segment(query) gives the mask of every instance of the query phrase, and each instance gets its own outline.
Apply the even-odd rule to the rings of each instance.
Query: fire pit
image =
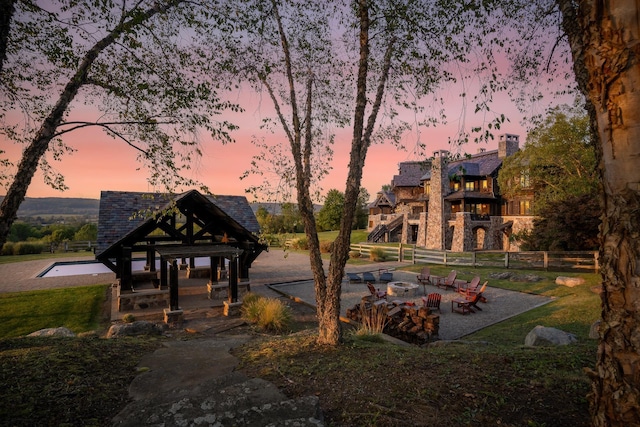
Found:
[[[408,298],[415,297],[416,291],[420,285],[413,283],[397,281],[395,282],[389,282],[387,285],[387,296],[405,297]]]

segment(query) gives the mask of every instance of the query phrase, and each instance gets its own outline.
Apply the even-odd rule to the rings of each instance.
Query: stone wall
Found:
[[[449,186],[447,159],[448,152],[444,151],[435,152],[435,156],[432,162],[431,177],[431,192],[429,200],[429,206],[427,218],[427,231],[425,246],[429,249],[436,249],[441,250],[446,248],[445,239],[446,213],[450,211],[450,204],[443,199],[448,194]]]

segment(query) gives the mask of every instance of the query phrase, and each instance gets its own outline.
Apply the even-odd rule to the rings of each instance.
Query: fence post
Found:
[[[403,260],[403,245],[401,242],[398,249],[398,262],[402,262]]]
[[[593,252],[594,258],[594,264],[595,272],[597,273],[599,270],[599,252]]]
[[[472,252],[472,264],[475,269],[476,265],[476,252],[474,252],[476,251]]]
[[[504,265],[508,270],[509,266],[509,252],[507,252],[509,251],[505,252],[505,261]]]
[[[412,264],[416,264],[416,251],[417,245],[415,244],[413,244],[412,251]],[[596,261],[597,263],[597,259],[596,257]]]
[[[548,270],[548,253],[549,252],[545,251],[543,253],[543,268],[546,270]]]
[[[447,252],[445,251],[443,251],[443,260],[445,267],[447,264]]]

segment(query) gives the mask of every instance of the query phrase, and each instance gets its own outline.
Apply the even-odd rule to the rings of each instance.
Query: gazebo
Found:
[[[144,307],[168,305],[165,315],[165,320],[181,315],[178,293],[178,270],[187,269],[187,277],[209,277],[208,289],[210,298],[222,289],[228,290],[224,309],[237,305],[239,284],[247,291],[250,285],[249,272],[252,263],[266,247],[258,241],[259,226],[254,214],[245,197],[237,196],[207,196],[194,190],[172,197],[167,194],[105,191],[101,192],[96,258],[117,274],[119,288],[119,306],[140,306],[140,298]],[[133,253],[143,253],[146,261],[144,271],[132,271]],[[155,291],[140,293],[137,284],[144,281],[153,283]],[[208,267],[196,267],[195,259],[208,259]],[[228,280],[228,286],[217,284],[221,280]],[[158,257],[160,270],[158,275],[156,266]]]

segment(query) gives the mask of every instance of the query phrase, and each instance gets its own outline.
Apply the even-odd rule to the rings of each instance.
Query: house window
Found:
[[[524,201],[520,201],[519,206],[519,214],[522,215],[530,215],[531,213],[530,205],[530,201],[526,200]]]
[[[468,191],[475,191],[476,189],[476,182],[474,181],[469,181],[465,182],[465,190]]]
[[[526,170],[521,172],[520,177],[520,187],[524,189],[526,188],[530,188],[530,179],[528,170]]]
[[[481,191],[488,191],[488,180],[486,179],[484,179],[480,181],[480,187]]]
[[[424,185],[424,193],[425,195],[429,195],[430,193],[430,182],[426,182]]]
[[[450,185],[450,188],[454,191],[459,191],[460,189],[460,183],[456,181],[452,181]]]

